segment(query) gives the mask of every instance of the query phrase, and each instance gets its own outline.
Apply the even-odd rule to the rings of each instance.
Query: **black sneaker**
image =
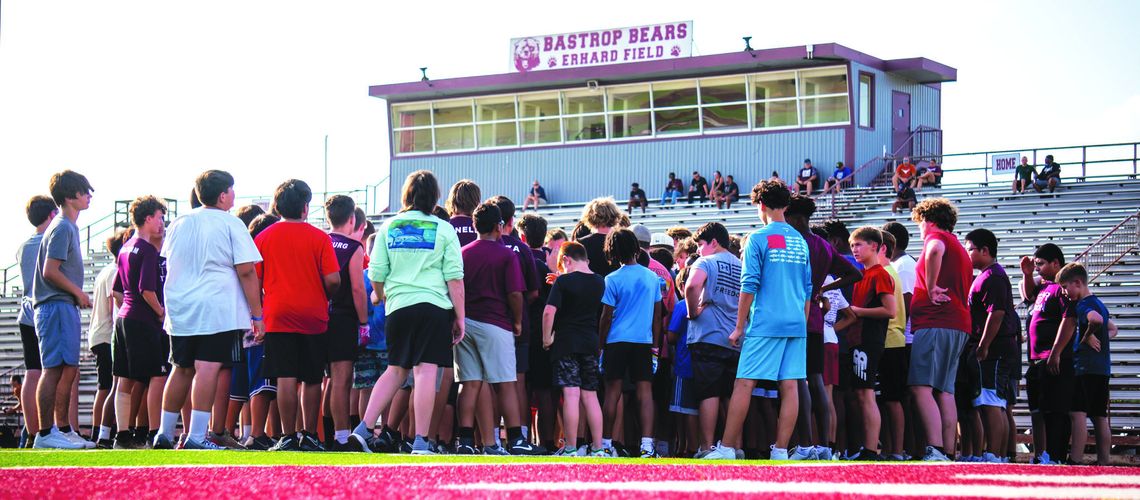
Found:
[[[874,452],[866,449],[861,449],[857,454],[849,458],[849,460],[858,461],[881,461],[882,459],[879,453]]]
[[[165,434],[159,433],[155,437],[151,447],[156,450],[167,450],[174,449],[174,444]]]
[[[540,447],[531,443],[523,438],[519,438],[515,442],[511,444],[508,450],[511,455],[526,455],[530,456],[539,455],[546,455],[545,450],[540,449]]]
[[[267,451],[302,451],[297,438],[291,435],[284,436],[272,447]]]
[[[300,440],[299,441],[299,445],[300,451],[311,452],[322,452],[326,451],[325,447],[320,442],[315,435],[302,431]]]
[[[338,452],[371,452],[367,447],[360,444],[360,442],[350,437],[346,443],[341,443],[334,441],[329,451]]]
[[[137,442],[136,442],[132,433],[128,431],[122,431],[117,433],[112,444],[112,448],[120,450],[139,449],[140,447]]]
[[[254,437],[247,441],[246,446],[246,450],[263,451],[269,450],[276,444],[267,436],[263,435],[261,436]]]
[[[455,454],[460,455],[475,455],[480,454],[479,452],[473,444],[468,444],[458,443],[455,448]]]
[[[406,454],[410,454],[412,451],[412,441],[406,440],[401,440],[397,448],[397,453]]]
[[[96,444],[96,449],[112,449],[114,444],[113,440],[109,439],[100,439]]]
[[[373,450],[382,453],[393,453],[398,452],[398,443],[401,439],[400,434],[389,429],[384,428],[379,435],[374,440]]]

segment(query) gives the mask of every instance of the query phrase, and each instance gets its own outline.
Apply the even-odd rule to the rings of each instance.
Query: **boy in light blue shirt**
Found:
[[[806,379],[806,360],[807,310],[812,288],[808,245],[799,232],[785,222],[784,214],[790,201],[790,192],[781,180],[767,180],[753,188],[752,202],[760,207],[760,216],[767,226],[752,233],[742,253],[743,266],[739,311],[749,311],[749,315],[740,314],[730,340],[734,345],[742,345],[737,377],[729,407],[722,441],[705,459],[734,459],[742,442],[742,429],[757,380],[778,380],[781,405],[775,444],[771,447],[771,460],[788,460],[787,446],[798,415],[798,380]],[[763,300],[754,300],[762,292]]]
[[[653,362],[655,348],[660,342],[663,313],[660,290],[665,286],[663,280],[653,272],[636,262],[641,247],[634,233],[626,228],[612,231],[606,236],[604,251],[609,261],[622,264],[620,268],[606,276],[599,330],[600,338],[605,350],[602,362],[605,385],[605,397],[603,409],[603,448],[612,452],[612,431],[622,390],[622,383],[627,373],[636,386],[636,393],[640,408],[642,435],[640,449],[641,458],[656,457],[653,435],[653,417],[654,411],[652,394]]]

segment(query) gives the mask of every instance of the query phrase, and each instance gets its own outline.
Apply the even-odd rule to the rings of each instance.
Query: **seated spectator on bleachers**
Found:
[[[707,202],[710,191],[708,181],[697,171],[694,170],[688,193],[688,203],[693,203],[695,198],[699,198],[700,202],[703,204]]]
[[[898,211],[905,207],[908,211],[914,208],[917,202],[915,190],[909,186],[904,186],[896,192],[896,199],[892,206],[892,213],[898,213]]]
[[[724,187],[719,196],[715,197],[718,210],[722,208],[731,209],[731,205],[739,196],[739,186],[736,184],[732,175],[728,175],[724,184]]]
[[[644,214],[648,205],[647,197],[645,191],[639,187],[639,184],[635,182],[631,184],[631,189],[627,208],[627,212],[632,213],[635,207],[640,207]]]
[[[714,172],[714,178],[710,186],[710,193],[712,200],[715,203],[723,194],[725,181],[720,171],[719,170]]]
[[[539,181],[535,180],[527,195],[524,200],[523,210],[526,210],[529,205],[533,205],[534,209],[537,209],[542,204],[548,203],[545,189],[540,185]]]
[[[684,183],[679,179],[677,179],[675,173],[670,172],[668,176],[669,179],[661,197],[661,204],[675,204],[682,194],[684,190]]]
[[[910,156],[905,156],[901,164],[896,167],[892,181],[892,185],[896,192],[900,192],[903,187],[912,187],[915,185],[917,172],[915,165],[910,162]]]
[[[1021,194],[1025,192],[1033,182],[1033,178],[1038,174],[1034,166],[1028,163],[1028,158],[1024,156],[1021,159],[1021,164],[1016,168],[1012,191],[1012,194]]]
[[[803,189],[803,195],[808,196],[813,194],[814,190],[819,184],[819,170],[813,166],[810,159],[805,159],[802,167],[795,182],[796,187],[795,192],[798,193]]]
[[[843,181],[852,175],[852,171],[851,167],[845,166],[843,162],[837,162],[835,170],[831,176],[825,181],[824,188],[824,193],[832,192],[839,193],[842,187]]]
[[[922,185],[932,185],[936,187],[940,186],[943,173],[941,166],[938,164],[937,160],[932,158],[929,162],[927,166],[919,169],[917,177],[917,184],[916,191],[921,191]]]
[[[1045,159],[1045,164],[1037,174],[1034,183],[1034,189],[1039,193],[1048,188],[1049,192],[1053,193],[1061,181],[1060,173],[1061,169],[1060,165],[1053,160],[1053,155],[1047,155]]]

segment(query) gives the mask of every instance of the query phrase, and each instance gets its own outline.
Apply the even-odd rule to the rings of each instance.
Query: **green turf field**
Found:
[[[426,463],[437,464],[459,464],[472,463],[489,464],[514,463],[554,463],[558,462],[619,464],[624,463],[653,464],[687,464],[708,463],[689,459],[613,459],[591,458],[519,457],[439,455],[433,456],[417,456],[397,454],[329,453],[212,451],[128,450],[70,451],[9,450],[0,452],[0,467],[95,466],[237,465],[392,465]],[[772,461],[717,461],[716,465],[730,464],[769,465],[776,463]]]

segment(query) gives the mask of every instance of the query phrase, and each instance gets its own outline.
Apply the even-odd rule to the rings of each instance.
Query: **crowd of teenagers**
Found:
[[[961,242],[953,232],[958,211],[947,199],[927,198],[912,209],[922,243],[909,254],[911,234],[898,222],[849,230],[839,220],[810,226],[815,203],[774,178],[756,184],[750,197],[763,225],[740,237],[716,222],[654,235],[643,225],[633,225],[610,197],[592,200],[570,232],[549,227],[540,214],[522,214],[504,195],[484,198],[474,181],[460,180],[444,195],[431,171],[412,172],[401,187],[401,210],[375,228],[349,197],[336,195],[323,203],[328,233],[307,221],[312,192],[304,181],[288,180],[277,187],[269,213],[253,205],[235,211],[234,177],[213,169],[198,176],[192,195],[193,210],[168,222],[164,203],[150,195],[129,204],[131,227],[106,242],[116,259],[96,277],[93,296],[84,292],[84,256],[76,223],[94,191],[85,176],[67,170],[50,178],[50,197],[36,195],[26,207],[36,233],[19,252],[26,296],[20,316],[29,389],[22,392],[30,448],[226,449],[586,456],[675,456],[720,459],[1007,461],[1016,455],[1013,413],[1023,374],[1027,380],[1035,463],[1083,463],[1088,419],[1094,424],[1098,464],[1108,462],[1109,341],[1118,332],[1103,303],[1090,293],[1086,271],[1050,243],[1021,258],[1018,302],[992,232],[976,228]],[[99,374],[90,441],[76,433],[74,411],[82,308],[92,308],[88,340]],[[1031,303],[1024,336],[1016,304]],[[1020,359],[1027,338],[1030,364],[1024,375]]]

